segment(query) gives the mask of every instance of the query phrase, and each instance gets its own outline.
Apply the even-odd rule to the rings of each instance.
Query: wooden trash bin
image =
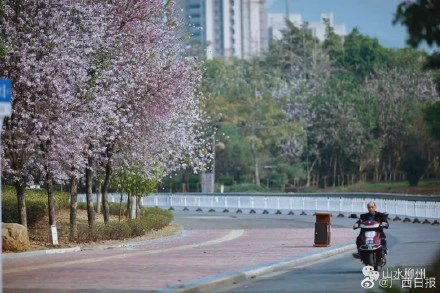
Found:
[[[315,215],[316,215],[315,230],[315,235],[314,246],[317,247],[323,247],[328,246],[330,245],[331,227],[331,214],[329,213],[320,212],[316,212]]]

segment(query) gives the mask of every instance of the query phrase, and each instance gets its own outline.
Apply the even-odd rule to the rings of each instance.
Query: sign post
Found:
[[[3,120],[5,116],[10,116],[12,108],[11,105],[12,95],[12,91],[11,80],[3,78],[0,78],[0,136],[2,130]],[[1,163],[0,166],[0,220],[1,220],[2,216],[2,202],[1,179]],[[3,284],[3,268],[2,259],[0,259],[0,284]],[[0,250],[2,253],[2,241],[0,241]],[[0,221],[0,227],[0,231],[2,231],[2,222]],[[0,286],[0,293],[2,293],[2,286]],[[0,147],[1,145],[1,135],[0,137]],[[1,162],[1,156],[0,159]]]

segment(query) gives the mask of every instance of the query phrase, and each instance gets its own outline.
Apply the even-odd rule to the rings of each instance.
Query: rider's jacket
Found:
[[[388,222],[388,218],[387,214],[376,212],[374,215],[374,221],[376,221],[380,223],[385,222],[388,224],[387,226],[388,228],[389,223]],[[368,213],[364,213],[366,214],[361,214],[359,219],[356,223],[360,224],[361,223],[370,220],[370,216],[372,216],[372,214]],[[380,228],[380,232],[382,235],[382,237],[385,237],[385,235],[383,231],[383,227],[381,225]]]
[[[384,222],[388,223],[388,218],[386,214],[378,212],[377,211],[374,215],[374,221],[376,221],[380,223]],[[359,223],[359,224],[361,223],[370,220],[370,216],[372,216],[373,215],[369,213],[365,213],[360,215],[360,219],[356,222]]]

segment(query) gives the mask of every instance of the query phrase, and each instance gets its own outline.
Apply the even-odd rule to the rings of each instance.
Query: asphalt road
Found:
[[[41,292],[48,293],[73,292],[78,293],[89,292],[153,292],[149,289],[165,288],[169,291],[174,290],[172,285],[176,284],[185,289],[181,285],[202,278],[201,272],[208,276],[219,276],[218,274],[244,268],[252,268],[256,265],[242,261],[236,266],[232,266],[231,260],[239,258],[249,260],[266,256],[265,248],[270,246],[284,254],[284,249],[290,249],[288,241],[294,242],[302,238],[279,234],[274,237],[282,240],[281,246],[273,246],[266,234],[259,236],[268,228],[267,235],[279,231],[297,233],[301,231],[313,231],[315,219],[312,213],[308,215],[277,215],[273,213],[265,215],[259,211],[255,214],[249,214],[249,211],[224,213],[194,212],[174,211],[175,222],[182,224],[185,230],[194,230],[186,236],[150,242],[136,246],[123,246],[118,248],[90,250],[75,254],[70,253],[48,255],[39,257],[23,258],[8,262],[6,268],[9,272],[4,281],[9,280],[8,286],[5,292]],[[252,281],[238,281],[230,287],[224,287],[235,282],[230,280],[225,286],[214,286],[218,292],[366,292],[361,286],[363,277],[361,270],[363,265],[348,253],[284,272],[277,271],[268,275],[256,274]],[[388,267],[391,273],[399,266],[408,269],[421,269],[429,266],[440,246],[440,225],[415,224],[390,221],[390,228],[387,232],[390,251]],[[332,227],[351,227],[356,219],[340,218],[335,216],[331,218]],[[184,291],[187,292],[215,292],[205,287],[202,291]],[[436,276],[436,285],[440,288],[440,276]],[[239,231],[248,231],[246,235],[237,236]],[[345,237],[355,240],[355,234]],[[219,266],[230,270],[228,271],[218,270]],[[252,255],[253,251],[260,251],[257,256]],[[297,243],[295,248],[305,248]],[[334,229],[336,236],[341,229]],[[225,246],[217,244],[229,241]],[[350,233],[351,229],[342,229]],[[249,243],[243,247],[242,242]],[[215,265],[209,263],[215,260]]]
[[[333,257],[287,271],[277,272],[251,280],[244,281],[227,288],[217,288],[216,293],[263,293],[320,292],[369,292],[360,286],[365,277],[362,272],[363,264],[349,253]],[[409,272],[426,271],[425,279],[434,278],[434,284],[437,289],[433,288],[427,292],[440,292],[440,276],[428,276],[428,269],[434,259],[440,252],[440,225],[433,225],[417,223],[404,223],[390,220],[390,228],[386,231],[388,242],[389,252],[387,264],[380,273],[379,280],[375,281],[373,289],[377,292],[384,292],[379,284],[381,282],[382,287],[402,286],[402,279],[405,270]],[[284,215],[262,215],[206,213],[194,213],[176,212],[175,217],[176,222],[183,224],[186,229],[244,228],[248,229],[261,228],[313,227],[315,220],[313,215],[302,216],[296,215],[292,216]],[[332,217],[332,227],[351,227],[356,219]],[[397,276],[401,271],[400,278],[394,277],[393,285],[382,280],[389,276]],[[416,286],[413,279],[410,285],[405,286]],[[208,220],[207,215],[211,216]]]

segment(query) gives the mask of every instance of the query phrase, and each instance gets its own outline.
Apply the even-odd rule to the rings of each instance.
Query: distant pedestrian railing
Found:
[[[370,193],[312,193],[302,194],[298,193],[286,194],[252,194],[248,193],[232,194],[211,194],[189,193],[169,194],[159,193],[142,198],[142,206],[156,206],[164,208],[204,210],[229,211],[237,210],[246,211],[262,211],[284,213],[282,212],[298,211],[303,212],[320,211],[342,213],[362,213],[366,212],[366,206],[369,201],[374,201],[378,207],[378,210],[395,216],[418,217],[440,219],[440,196],[422,196]],[[117,194],[109,194],[109,202],[120,202],[120,195]],[[79,201],[85,201],[85,194],[79,195]],[[126,202],[126,196],[123,196],[123,201]]]

